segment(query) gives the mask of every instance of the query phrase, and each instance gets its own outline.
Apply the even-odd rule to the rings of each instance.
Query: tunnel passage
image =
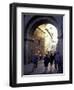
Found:
[[[31,61],[32,54],[37,53],[40,55],[44,55],[48,52],[47,51],[53,50],[51,51],[56,51],[56,50],[60,52],[62,55],[63,51],[62,49],[63,45],[63,33],[61,23],[63,22],[59,22],[61,18],[62,19],[63,19],[62,16],[58,18],[58,16],[54,17],[54,15],[47,16],[43,15],[45,16],[34,15],[32,16],[28,15],[26,16],[30,18],[28,18],[26,23],[24,23],[24,52],[25,50],[24,55],[24,64],[30,63]],[[25,21],[27,20],[22,19]],[[61,49],[60,47],[61,44]]]
[[[37,26],[36,30],[34,31],[31,37],[33,40],[34,41],[30,44],[33,44],[29,46],[31,46],[31,51],[34,51],[30,53],[34,54],[36,53],[39,54],[39,56],[43,56],[47,54],[47,52],[51,52],[49,51],[55,52],[56,50],[57,45],[58,41],[58,33],[56,27],[54,25],[47,23],[48,24],[44,24]]]

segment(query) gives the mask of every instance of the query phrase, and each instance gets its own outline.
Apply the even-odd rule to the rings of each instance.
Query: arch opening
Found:
[[[34,41],[32,45],[32,49],[33,53],[36,53],[43,56],[47,54],[48,52],[52,51],[54,53],[56,50],[57,45],[58,41],[58,33],[57,28],[53,25],[49,23],[45,24],[42,24],[38,26],[37,27],[34,31],[32,35],[32,38]]]
[[[23,33],[24,41],[23,45],[24,49],[23,52],[25,53],[21,56],[24,56],[23,62],[21,63],[24,63],[22,68],[24,67],[24,71],[23,68],[22,70],[25,75],[28,74],[41,74],[41,73],[45,74],[44,69],[45,71],[44,61],[46,60],[44,59],[48,54],[49,59],[48,68],[48,73],[57,73],[57,71],[59,72],[63,72],[63,26],[62,21],[63,23],[63,18],[62,16],[58,16],[52,15],[52,18],[51,16],[47,17],[49,16],[31,16],[30,18],[30,14],[28,17],[27,15],[27,19],[29,16],[29,20],[26,22],[24,21],[26,21],[24,18]],[[55,61],[57,60],[57,56],[59,55],[59,57],[58,61],[61,62],[61,70],[56,67],[56,63]],[[53,60],[49,57],[52,55],[56,58],[53,61],[52,66],[52,70],[54,71],[51,71],[50,64],[51,64],[50,60]],[[35,66],[33,65],[36,60],[37,62],[37,67],[33,67]]]

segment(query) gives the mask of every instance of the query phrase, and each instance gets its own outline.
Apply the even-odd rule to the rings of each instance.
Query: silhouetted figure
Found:
[[[43,56],[40,56],[40,60],[44,59],[43,58]]]
[[[57,73],[62,73],[63,71],[63,59],[61,55],[60,55],[58,51],[55,56],[55,68],[57,71]]]
[[[47,54],[44,58],[44,60],[45,72],[46,73],[48,69],[48,64],[50,60]]]
[[[63,73],[63,56],[60,55],[60,58],[58,66],[58,73]]]
[[[55,53],[50,53],[50,72],[52,72],[52,66],[55,59]]]
[[[35,68],[37,68],[38,60],[38,55],[36,54],[32,56],[32,57],[33,69],[32,71],[34,71]]]
[[[59,53],[58,51],[55,56],[55,68],[58,73],[58,67],[60,58]]]

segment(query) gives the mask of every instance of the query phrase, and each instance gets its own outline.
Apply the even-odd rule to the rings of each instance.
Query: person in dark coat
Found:
[[[52,66],[55,59],[55,53],[52,53],[51,51],[50,58],[50,72],[52,72]]]
[[[62,73],[63,71],[63,59],[61,55],[60,55],[58,51],[55,56],[55,67],[58,73]]]
[[[58,71],[59,73],[63,73],[63,56],[60,56],[60,61],[58,67],[59,68]]]
[[[46,73],[48,69],[48,65],[49,61],[50,60],[48,55],[46,53],[46,57],[45,55],[44,60],[45,72]]]
[[[55,56],[55,68],[57,72],[58,70],[58,66],[60,58],[59,53],[58,51]]]
[[[38,55],[36,54],[32,56],[32,57],[33,69],[32,71],[34,71],[35,68],[37,68],[38,62]]]
[[[50,57],[50,61],[51,67],[55,59],[55,54],[53,53],[51,53]]]

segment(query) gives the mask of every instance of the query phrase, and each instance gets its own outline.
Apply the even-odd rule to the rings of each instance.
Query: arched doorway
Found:
[[[45,56],[48,52],[53,51],[51,52],[55,52],[57,47],[58,41],[58,30],[57,29],[53,24],[49,23],[45,23],[43,24],[38,25],[35,29],[34,27],[34,29],[28,36],[26,43],[26,48],[27,56],[26,54],[27,57],[26,58],[29,64],[30,61],[31,63],[32,57],[34,54],[38,54],[40,56]]]
[[[40,57],[40,56],[44,57],[47,53],[52,51],[53,52],[59,51],[61,55],[62,53],[63,41],[63,37],[62,24],[61,25],[58,21],[58,18],[56,18],[53,16],[37,16],[39,15],[31,17],[31,19],[25,24],[23,25],[25,25],[24,32],[24,61],[23,59],[24,63],[24,67],[25,66],[32,67],[30,66],[33,62],[32,61],[32,57],[35,53],[36,54]],[[25,71],[26,74],[27,71],[26,70],[29,68],[25,67],[25,70],[24,69],[23,72]],[[39,61],[41,60],[39,59],[38,59]],[[62,19],[61,22],[62,23]],[[40,65],[42,65],[41,63]]]
[[[25,31],[24,36],[24,43],[25,47],[24,45],[25,51],[24,49],[25,53],[24,52],[25,60],[25,64],[26,64],[31,62],[32,53],[36,53],[34,52],[35,50],[37,48],[40,50],[36,50],[40,53],[40,51],[42,55],[43,53],[43,55],[52,48],[53,49],[54,49],[55,51],[56,47],[55,43],[56,42],[57,45],[58,39],[59,36],[57,35],[61,35],[59,33],[60,31],[58,25],[58,24],[55,18],[51,16],[35,16],[37,17],[33,17],[26,26],[25,30],[24,33]],[[37,42],[41,44],[40,45],[42,46],[39,47],[43,47],[43,49],[37,47],[35,48],[35,46],[33,51],[34,40],[35,41],[36,41],[37,44]],[[39,31],[39,28],[44,28],[42,31],[45,32],[44,36],[43,33],[41,31],[40,29]],[[36,35],[38,32],[38,35],[41,33],[41,36],[40,37],[36,37],[35,33]],[[58,37],[57,38],[56,41],[54,41],[53,40],[54,39],[49,39],[53,37],[52,36],[54,37],[52,38]],[[53,43],[52,42],[53,45],[50,44],[48,45],[49,40],[51,42],[52,41]],[[49,34],[51,33],[49,32],[51,32],[54,31],[52,34],[54,33],[54,35]],[[40,40],[35,40],[37,38],[40,38]],[[46,37],[45,39],[45,35],[47,35]],[[51,47],[51,48],[48,47],[52,46]],[[45,43],[43,44],[42,44],[41,43]],[[53,29],[55,30],[52,30]],[[43,38],[44,37],[44,40]]]
[[[63,44],[62,46],[63,42],[62,44],[63,41],[61,37],[61,40],[60,37],[62,33],[61,34],[61,29],[60,29],[61,27],[57,21],[53,16],[36,16],[32,18],[31,19],[27,24],[24,31],[24,52],[25,50],[24,55],[24,63],[26,64],[31,62],[31,58],[33,53],[35,53],[35,51],[39,53],[40,54],[44,55],[48,52],[46,51],[55,51],[57,47],[57,51],[62,52],[62,49],[60,49],[60,43],[62,48]],[[59,44],[57,43],[60,42]]]
[[[32,44],[31,48],[32,48],[33,53],[38,53],[38,54],[43,56],[47,54],[47,52],[51,52],[49,51],[55,52],[56,50],[57,45],[58,41],[58,33],[57,28],[53,25],[49,23],[45,24],[42,24],[38,26],[37,27],[35,31],[33,32],[32,37],[32,38],[34,41]]]

